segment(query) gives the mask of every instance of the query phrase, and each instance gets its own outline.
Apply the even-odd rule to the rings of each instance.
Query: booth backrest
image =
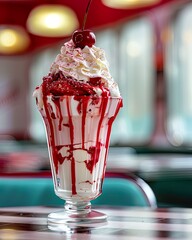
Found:
[[[54,192],[53,183],[51,178],[29,178],[21,177],[23,178],[15,177],[0,177],[0,207],[17,206],[35,206],[39,205],[52,206],[54,205],[61,206],[64,204],[63,200],[56,196]],[[101,195],[96,199],[92,201],[93,206],[94,205],[123,206],[151,206],[150,202],[144,191],[140,187],[140,186],[133,181],[130,181],[129,179],[117,177],[106,177],[103,186],[103,191]]]

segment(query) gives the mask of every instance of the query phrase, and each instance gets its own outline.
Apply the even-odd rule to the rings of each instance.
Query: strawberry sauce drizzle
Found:
[[[102,98],[101,101],[102,101],[101,104],[100,114],[100,118],[97,131],[96,143],[97,145],[96,144],[96,149],[95,153],[96,153],[94,160],[94,164],[95,166],[97,162],[98,162],[101,150],[101,144],[99,139],[100,135],[100,131],[101,131],[102,124],[105,114],[107,106],[109,99],[107,98]]]
[[[43,96],[44,110],[45,108],[46,117],[47,121],[45,121],[46,125],[46,127],[50,129],[50,134],[48,137],[50,139],[49,143],[49,147],[52,153],[52,158],[55,168],[56,174],[58,171],[58,159],[55,144],[55,137],[54,130],[52,122],[51,115],[49,113],[47,101],[47,97],[45,96]],[[47,131],[48,132],[49,134],[49,131]]]
[[[67,100],[67,108],[69,123],[70,137],[71,143],[71,147],[72,149],[70,149],[72,153],[72,150],[73,152],[74,138],[74,128],[71,114],[70,107],[69,98],[65,99]],[[76,187],[76,182],[75,165],[75,160],[73,154],[72,154],[71,159],[71,173],[72,189],[72,195],[76,195],[77,194]]]
[[[120,97],[118,104],[116,108],[115,114],[110,118],[109,118],[108,122],[108,126],[106,139],[106,143],[105,148],[106,146],[105,159],[106,159],[108,154],[110,139],[112,125],[114,121],[117,116],[118,113],[120,109],[123,105],[122,99]],[[103,171],[103,178],[104,178],[106,166],[106,162],[105,160],[105,165]]]
[[[85,125],[86,121],[87,109],[89,99],[88,98],[84,98],[83,100],[82,109],[82,149],[85,150]]]
[[[59,115],[59,131],[61,131],[62,124],[63,118],[61,110],[60,102],[60,98],[54,98],[53,101],[57,107],[58,111],[57,111]]]

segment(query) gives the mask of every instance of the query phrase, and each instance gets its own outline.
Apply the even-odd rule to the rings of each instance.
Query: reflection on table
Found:
[[[18,208],[0,208],[0,240],[15,239],[24,240],[39,239],[44,240],[55,239],[81,239],[86,240],[90,239],[99,240],[104,239],[117,240],[131,239],[135,240],[144,239],[154,239],[192,239],[192,210],[190,209],[179,208],[171,209],[157,209],[155,210],[147,208],[115,208],[111,209],[107,208],[99,208],[99,210],[108,215],[108,223],[102,226],[98,226],[88,229],[86,225],[76,230],[69,232],[53,231],[48,228],[47,223],[47,216],[50,212],[59,210],[61,209],[46,207],[22,207]]]

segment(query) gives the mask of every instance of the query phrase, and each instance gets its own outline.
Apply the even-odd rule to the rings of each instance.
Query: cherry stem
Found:
[[[89,0],[86,10],[83,23],[82,30],[86,29],[85,28],[85,26],[88,14],[89,10],[92,0]]]

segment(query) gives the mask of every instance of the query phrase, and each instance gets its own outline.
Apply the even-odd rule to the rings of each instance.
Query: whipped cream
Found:
[[[95,46],[90,47],[86,46],[82,49],[79,48],[75,48],[74,44],[72,39],[64,44],[61,48],[61,53],[57,55],[57,56],[50,69],[50,73],[54,74],[60,71],[66,76],[68,76],[82,82],[88,82],[90,78],[100,77],[105,87],[109,89],[110,95],[113,97],[120,97],[120,94],[118,86],[111,76],[109,70],[108,63],[106,59],[105,54],[103,50]],[[95,91],[100,97],[101,93],[99,88],[95,87]]]

